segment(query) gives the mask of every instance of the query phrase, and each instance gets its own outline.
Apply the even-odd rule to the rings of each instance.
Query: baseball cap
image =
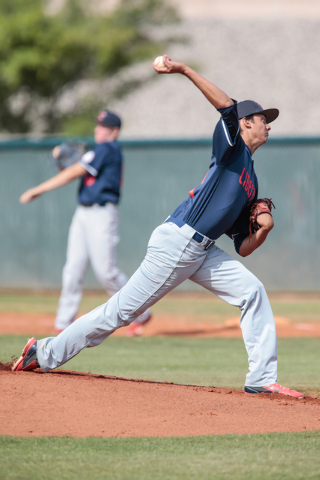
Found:
[[[240,120],[241,118],[260,113],[265,115],[268,124],[272,122],[277,118],[279,114],[279,110],[274,108],[264,110],[261,105],[254,101],[250,100],[246,100],[238,103],[237,105],[238,119]]]
[[[110,127],[116,127],[120,128],[121,126],[121,120],[119,116],[112,112],[106,110],[102,111],[101,111],[97,117],[97,123]]]

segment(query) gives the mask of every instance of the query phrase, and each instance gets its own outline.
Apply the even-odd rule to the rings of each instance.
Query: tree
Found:
[[[46,11],[46,2],[42,0],[0,0],[0,98],[2,106],[0,110],[0,128],[10,132],[28,132],[32,127],[34,111],[33,105],[38,106],[36,115],[42,116],[46,131],[55,132],[60,130],[63,120],[56,115],[54,106],[62,90],[65,86],[82,79],[95,79],[115,74],[128,65],[154,56],[165,42],[156,41],[152,34],[152,26],[159,25],[176,20],[177,16],[174,10],[165,4],[165,0],[119,0],[118,6],[108,15],[103,15],[98,11],[88,7],[86,2],[79,0],[66,0],[63,8],[56,15],[49,15]]]

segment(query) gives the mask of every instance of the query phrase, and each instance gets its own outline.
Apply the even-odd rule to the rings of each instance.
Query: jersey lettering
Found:
[[[247,173],[244,166],[240,177],[239,180],[240,185],[243,187],[247,195],[249,202],[254,198],[255,194],[255,188],[253,183],[248,172]]]

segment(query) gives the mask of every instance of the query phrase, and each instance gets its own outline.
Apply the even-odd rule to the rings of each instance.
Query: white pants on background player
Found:
[[[118,232],[118,206],[112,202],[102,206],[97,204],[87,207],[79,205],[75,211],[69,231],[66,263],[63,270],[62,287],[55,323],[56,330],[64,330],[73,322],[78,310],[82,296],[83,280],[90,262],[96,278],[110,296],[119,291],[128,281],[127,276],[116,267],[116,247],[119,241]],[[147,311],[139,320],[143,321],[150,315]]]
[[[48,371],[62,365],[80,352],[83,348],[97,346],[117,329],[127,325],[159,300],[167,293],[188,278],[214,293],[230,304],[239,307],[241,311],[241,325],[243,337],[249,360],[249,372],[246,377],[246,384],[260,386],[274,384],[277,380],[277,345],[275,323],[267,295],[261,282],[239,262],[214,245],[205,251],[204,245],[208,239],[205,236],[201,245],[192,238],[196,230],[187,225],[180,228],[173,223],[164,223],[155,230],[150,239],[146,256],[140,267],[121,290],[110,298],[108,302],[78,319],[58,336],[39,340],[37,346],[37,359],[43,371]]]

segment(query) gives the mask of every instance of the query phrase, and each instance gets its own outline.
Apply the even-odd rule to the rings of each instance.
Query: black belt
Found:
[[[185,226],[185,222],[182,220],[181,219],[170,216],[165,222],[166,223],[170,222],[176,224],[180,229],[184,224]],[[203,242],[204,238],[206,238],[206,237],[197,232],[195,232],[192,238],[199,244]],[[215,243],[215,241],[208,239],[207,243],[204,245],[204,249],[206,250]]]

